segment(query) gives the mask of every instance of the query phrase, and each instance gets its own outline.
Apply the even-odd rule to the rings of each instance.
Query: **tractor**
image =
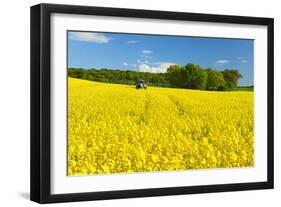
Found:
[[[147,89],[147,86],[145,80],[139,79],[136,81],[136,89],[143,89],[141,88],[146,89]]]

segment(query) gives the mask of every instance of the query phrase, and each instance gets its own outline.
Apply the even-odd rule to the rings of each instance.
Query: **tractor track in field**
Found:
[[[176,98],[172,95],[168,95],[168,97],[170,100],[176,107],[177,114],[181,117],[185,115],[186,113],[187,115],[187,111],[186,108],[184,110],[182,106],[180,106],[180,104],[178,100],[176,100]]]
[[[144,110],[140,117],[138,124],[139,122],[139,124],[143,122],[143,123],[147,124],[145,116],[146,118],[147,114],[147,113],[149,106],[150,101],[149,100],[147,92],[145,95],[144,106]]]

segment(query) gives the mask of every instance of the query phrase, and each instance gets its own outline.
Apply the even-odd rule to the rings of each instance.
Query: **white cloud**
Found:
[[[136,64],[132,64],[133,67],[136,67],[138,65]]]
[[[248,60],[242,57],[237,57],[238,60],[242,63],[247,63],[248,61]]]
[[[127,62],[123,62],[124,67],[125,66],[128,66],[128,63]]]
[[[146,54],[151,54],[153,52],[150,50],[145,50],[147,49],[141,51],[143,52],[141,53]]]
[[[149,61],[147,60],[143,61],[147,64],[149,64]]]
[[[134,44],[138,42],[139,41],[133,40],[127,41],[128,44]]]
[[[90,42],[101,43],[106,43],[113,39],[109,37],[107,37],[101,33],[84,32],[70,32],[69,34],[69,38],[73,40],[82,41]]]
[[[157,66],[149,66],[148,64],[144,64],[144,63],[139,65],[139,71],[143,72],[158,73],[165,73],[167,70],[169,66],[174,65],[176,64],[174,63],[162,62],[158,62],[160,63],[154,64]]]
[[[137,62],[141,64],[142,63],[143,63],[141,60],[137,59]]]
[[[216,64],[225,64],[231,62],[228,60],[220,60],[216,61]]]

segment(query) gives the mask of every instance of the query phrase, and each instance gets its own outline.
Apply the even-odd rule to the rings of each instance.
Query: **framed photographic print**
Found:
[[[96,7],[44,4],[31,6],[31,200],[42,203],[94,200],[217,192],[273,188],[273,19],[269,18],[234,16]]]

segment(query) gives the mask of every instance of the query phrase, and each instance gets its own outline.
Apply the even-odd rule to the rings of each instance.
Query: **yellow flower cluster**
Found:
[[[133,86],[101,83],[69,78],[68,83],[68,175],[76,175],[135,172],[216,168],[248,167],[254,165],[254,102],[253,92],[213,92],[193,90],[150,87],[146,90],[136,90]]]

